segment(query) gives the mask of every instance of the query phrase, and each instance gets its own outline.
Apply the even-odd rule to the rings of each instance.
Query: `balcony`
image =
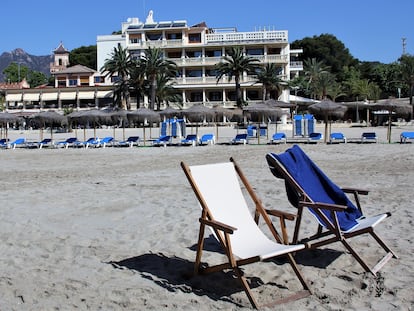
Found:
[[[290,64],[290,70],[302,71],[303,69],[303,62],[301,61],[291,61]]]
[[[257,42],[270,41],[284,43],[288,43],[288,31],[259,31],[255,32],[240,32],[218,33],[206,34],[206,43],[209,44],[209,43],[232,44],[235,42],[241,43],[244,42]]]

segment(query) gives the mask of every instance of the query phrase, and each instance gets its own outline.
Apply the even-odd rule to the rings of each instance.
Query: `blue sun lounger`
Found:
[[[331,144],[338,143],[347,143],[346,138],[343,133],[338,132],[334,132],[330,134],[330,142]]]
[[[246,133],[244,134],[237,134],[230,142],[230,144],[241,144],[246,145],[248,142],[248,134]]]
[[[272,138],[270,142],[272,144],[286,143],[287,140],[286,135],[285,133],[280,133],[282,132],[273,134]]]
[[[192,146],[196,146],[197,142],[198,142],[198,138],[196,134],[190,134],[186,136],[186,138],[181,140],[181,145],[185,145],[187,146],[191,145]]]
[[[199,141],[199,145],[210,144],[210,145],[214,145],[215,143],[215,136],[212,134],[208,133],[203,135],[202,136]]]
[[[414,141],[414,132],[402,132],[400,135],[400,143],[405,143]]]
[[[134,145],[137,146],[139,145],[139,136],[129,136],[127,140],[118,142],[115,146],[122,147],[131,147],[131,149]]]
[[[172,136],[168,135],[164,135],[162,136],[161,136],[157,139],[152,142],[152,145],[155,146],[162,146],[166,147],[167,145],[171,144],[172,138]]]

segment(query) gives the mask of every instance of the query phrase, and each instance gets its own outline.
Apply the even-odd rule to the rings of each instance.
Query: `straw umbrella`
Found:
[[[389,99],[384,102],[380,103],[376,103],[370,104],[370,109],[376,111],[380,110],[384,110],[388,111],[388,121],[387,136],[387,140],[390,144],[391,142],[391,135],[392,117],[393,113],[395,115],[404,116],[409,115],[411,112],[411,107],[409,104],[398,102],[392,99]]]
[[[5,128],[5,132],[4,130],[6,140],[8,137],[8,124],[11,123],[17,122],[19,119],[19,117],[14,115],[7,112],[3,112],[1,113],[0,114],[0,125],[2,126],[2,130],[4,126]]]
[[[277,121],[285,112],[279,107],[275,106],[271,104],[262,102],[252,105],[247,106],[242,109],[244,113],[250,116],[250,120],[255,121],[259,123],[268,123],[268,120]],[[260,145],[260,133],[258,136],[258,142]],[[276,123],[276,133],[277,131],[277,122]]]
[[[127,113],[127,117],[129,122],[132,123],[142,123],[143,125],[144,143],[144,147],[146,142],[145,128],[145,124],[148,123],[153,123],[160,122],[160,114],[157,112],[153,110],[143,107],[142,107],[138,109]]]
[[[128,119],[127,117],[128,111],[124,109],[111,109],[107,111],[109,113],[109,117],[110,117],[112,121],[113,129],[114,134],[113,135],[115,139],[115,127],[121,125],[123,130],[123,136],[122,140],[125,141],[125,124],[128,123]]]
[[[186,117],[186,119],[192,122],[196,123],[196,133],[198,136],[198,127],[199,123],[202,123],[208,121],[212,121],[215,115],[214,110],[208,107],[201,104],[199,105],[194,105],[187,109],[182,110],[182,115]]]
[[[83,125],[84,129],[84,140],[86,140],[86,127],[92,125],[94,130],[94,136],[96,139],[96,128],[99,126],[112,124],[111,117],[109,113],[101,110],[93,109],[91,110],[87,110],[74,112],[68,115],[68,119],[72,122],[76,123],[79,125]]]
[[[64,116],[54,111],[44,111],[34,114],[30,117],[30,122],[36,124],[41,130],[40,135],[40,140],[43,140],[43,131],[48,125],[50,128],[52,142],[53,140],[53,127],[56,126],[61,126],[65,124],[67,124],[67,118]]]
[[[348,108],[340,104],[327,99],[325,99],[317,103],[313,104],[308,107],[309,111],[317,116],[322,116],[324,119],[325,127],[324,142],[326,143],[328,138],[330,134],[330,127],[328,130],[328,126],[334,116],[339,118],[343,116]]]

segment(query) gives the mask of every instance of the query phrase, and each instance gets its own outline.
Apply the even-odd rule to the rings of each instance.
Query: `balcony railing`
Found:
[[[206,34],[206,43],[211,43],[240,42],[261,41],[268,40],[286,43],[288,42],[288,31],[259,31],[255,32],[241,32],[219,33]]]

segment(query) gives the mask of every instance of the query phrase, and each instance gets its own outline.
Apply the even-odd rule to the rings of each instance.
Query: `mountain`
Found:
[[[4,79],[3,70],[9,66],[13,62],[19,63],[23,66],[25,66],[34,71],[38,71],[43,73],[47,76],[51,75],[50,74],[50,63],[53,62],[53,55],[42,56],[38,56],[30,55],[22,49],[18,48],[10,52],[5,52],[0,55],[0,82],[5,82]]]

